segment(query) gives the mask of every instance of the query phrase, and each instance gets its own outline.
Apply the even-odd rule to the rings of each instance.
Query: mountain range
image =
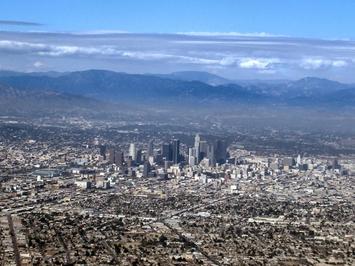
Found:
[[[7,85],[0,85],[0,113],[4,115],[13,114],[28,114],[28,113],[41,115],[54,114],[57,112],[62,112],[79,114],[100,107],[102,110],[106,109],[106,104],[97,100],[81,96],[52,91],[30,90],[23,90],[14,88]]]
[[[102,70],[89,70],[85,71],[67,72],[63,73],[57,72],[25,73],[6,71],[0,71],[0,96],[1,110],[20,110],[25,106],[32,106],[36,109],[56,108],[73,109],[90,109],[94,106],[104,106],[103,102],[134,104],[147,104],[172,105],[191,104],[196,107],[200,104],[241,104],[309,106],[326,106],[330,107],[349,106],[355,106],[355,86],[325,79],[309,77],[294,81],[282,80],[273,82],[260,80],[250,81],[233,81],[205,72],[188,71],[162,75],[144,74],[131,74]]]
[[[211,73],[198,71],[183,71],[179,72],[174,72],[170,74],[163,74],[155,75],[162,78],[173,79],[171,80],[191,81],[197,81],[205,83],[214,86],[229,84],[234,83],[234,82],[230,80]]]

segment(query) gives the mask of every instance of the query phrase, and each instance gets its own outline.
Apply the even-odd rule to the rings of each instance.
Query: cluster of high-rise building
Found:
[[[159,165],[168,168],[172,165],[185,165],[194,166],[198,165],[207,166],[214,166],[225,163],[227,158],[227,146],[225,141],[219,140],[212,142],[202,139],[198,133],[195,137],[193,146],[187,149],[182,150],[180,140],[178,139],[173,139],[169,142],[165,142],[161,143],[155,147],[153,140],[150,140],[147,144],[145,149],[137,148],[136,143],[130,143],[126,155],[122,149],[118,149],[114,147],[109,147],[105,145],[100,145],[100,154],[104,160],[107,160],[110,164],[114,164],[120,167],[124,167],[129,168],[135,166],[144,165],[144,176],[148,176],[152,165]]]
[[[226,144],[224,141],[218,140],[212,144],[205,140],[202,140],[199,134],[195,135],[194,147],[189,148],[188,157],[188,164],[191,166],[197,165],[201,163],[207,166],[215,166],[216,163],[221,164],[225,162],[227,157]]]
[[[160,157],[162,161],[167,162],[165,161],[170,162],[174,164],[177,164],[183,161],[183,158],[180,153],[180,140],[176,139],[174,139],[169,143],[163,143],[161,147],[160,153],[161,157]]]

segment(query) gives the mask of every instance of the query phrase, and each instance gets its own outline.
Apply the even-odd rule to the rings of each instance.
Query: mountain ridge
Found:
[[[33,114],[35,113],[43,115],[47,111],[51,113],[57,112],[59,113],[78,112],[76,113],[91,111],[98,107],[104,109],[104,104],[94,99],[83,97],[78,95],[74,95],[52,91],[43,91],[35,90],[31,91],[25,90],[20,90],[4,84],[0,84],[0,112],[3,114]]]
[[[259,81],[241,84],[233,83],[214,85],[208,84],[198,80],[181,80],[181,75],[185,76],[184,79],[205,79],[211,77],[219,77],[212,74],[200,74],[204,72],[178,72],[180,77],[173,79],[171,75],[131,74],[104,70],[91,69],[87,70],[62,73],[58,72],[40,73],[36,74],[15,72],[12,77],[9,72],[3,74],[0,70],[0,83],[5,84],[18,90],[35,92],[52,91],[65,94],[76,95],[101,101],[128,103],[180,104],[187,103],[195,104],[200,103],[228,103],[267,104],[306,105],[315,104],[340,106],[342,103],[353,106],[355,102],[355,86],[321,78],[311,77],[306,77],[300,80],[271,83]]]

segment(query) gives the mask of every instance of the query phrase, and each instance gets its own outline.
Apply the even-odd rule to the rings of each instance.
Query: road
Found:
[[[21,266],[20,254],[19,253],[17,242],[16,234],[14,228],[13,222],[11,214],[8,214],[7,216],[9,227],[11,237],[12,241],[15,258],[15,261],[17,266]]]

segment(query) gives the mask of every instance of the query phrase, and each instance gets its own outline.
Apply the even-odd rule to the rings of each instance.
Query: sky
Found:
[[[315,76],[347,82],[355,82],[355,32],[352,28],[355,24],[355,0],[250,0],[246,1],[230,0],[132,0],[128,1],[106,0],[62,0],[58,1],[38,0],[0,0],[0,69],[23,71],[69,71],[96,68],[133,73],[163,73],[186,70],[207,71],[233,79],[295,79],[307,76]]]

